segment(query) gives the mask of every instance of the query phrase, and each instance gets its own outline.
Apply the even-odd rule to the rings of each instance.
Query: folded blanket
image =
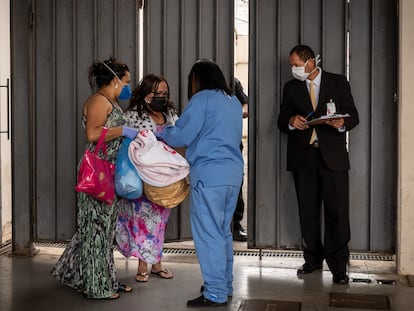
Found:
[[[148,130],[141,130],[136,137],[130,144],[128,154],[130,159],[143,181],[153,186],[160,187],[168,186],[186,177],[189,173],[189,165],[185,158],[180,155],[179,153],[162,141],[158,141],[152,131]]]

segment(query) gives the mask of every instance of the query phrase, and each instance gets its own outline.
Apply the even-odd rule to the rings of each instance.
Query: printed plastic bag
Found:
[[[134,166],[131,162],[129,158],[128,153],[129,146],[132,140],[129,138],[125,137],[118,152],[116,161],[115,166],[115,190],[118,195],[124,198],[132,200],[141,197],[143,190],[143,186],[142,181],[137,171]]]

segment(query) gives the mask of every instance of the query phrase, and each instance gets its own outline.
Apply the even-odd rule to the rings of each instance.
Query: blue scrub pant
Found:
[[[228,301],[228,296],[233,295],[233,289],[232,285],[233,277],[233,243],[232,234],[230,228],[239,192],[239,187],[233,186],[221,186],[205,187],[200,180],[196,185],[192,187],[191,194],[190,217],[192,234],[203,279],[205,289],[203,293],[204,297],[215,302],[222,303]]]

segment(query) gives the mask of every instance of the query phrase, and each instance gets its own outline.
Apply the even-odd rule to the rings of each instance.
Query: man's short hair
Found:
[[[296,53],[300,59],[301,60],[305,62],[310,58],[315,58],[315,54],[314,52],[309,46],[305,45],[297,45],[290,51],[289,55],[291,55],[294,53]]]

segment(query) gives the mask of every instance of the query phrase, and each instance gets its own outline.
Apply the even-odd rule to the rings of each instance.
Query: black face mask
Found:
[[[156,112],[163,112],[166,110],[167,104],[167,97],[164,97],[154,96],[150,105],[149,104],[150,109]]]

